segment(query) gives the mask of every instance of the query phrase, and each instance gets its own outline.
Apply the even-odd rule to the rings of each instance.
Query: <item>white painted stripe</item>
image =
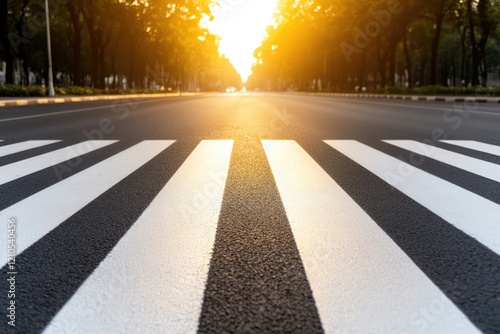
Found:
[[[59,333],[61,328],[71,328],[82,333],[196,333],[211,256],[229,165],[233,142],[225,140],[201,142],[137,221],[94,272],[83,284],[47,327],[45,333]]]
[[[31,158],[0,167],[0,185],[10,182],[17,179],[42,170],[49,167],[54,166],[63,162],[71,160],[80,156],[107,146],[117,142],[116,140],[103,140],[95,141],[91,140],[67,147]]]
[[[326,143],[356,162],[403,193],[439,216],[448,222],[477,240],[496,253],[500,255],[500,206],[495,203],[469,191],[414,167],[402,161],[355,141],[347,140],[327,140]]]
[[[29,140],[31,141],[27,141],[13,144],[0,147],[0,157],[2,157],[13,154],[40,147],[48,145],[55,143],[60,142],[60,140]]]
[[[153,100],[147,101],[142,100],[133,102],[138,104],[142,104],[158,102],[157,97],[155,96],[130,96],[124,95],[122,96],[97,97],[81,98],[67,98],[66,101],[78,102],[93,101],[117,100],[115,101],[117,102],[111,105],[106,105],[94,107],[74,109],[69,110],[46,113],[38,113],[33,115],[21,116],[10,118],[4,119],[0,119],[0,123],[7,122],[37,118],[55,116],[63,115],[88,111],[94,111],[96,110],[113,108],[121,104],[125,105],[128,103],[128,99],[134,98],[154,98]],[[4,106],[5,103],[0,102],[0,106]],[[24,105],[29,104],[25,100]],[[174,95],[179,96],[178,93]],[[162,98],[159,95],[158,98]]]
[[[468,140],[442,140],[441,142],[466,148],[498,156],[500,156],[500,146],[497,146],[480,142]]]
[[[427,333],[459,332],[478,333],[472,324],[393,241],[311,157],[295,141],[262,141],[273,173],[313,292],[325,333],[415,333],[424,328]],[[431,320],[421,323],[422,310],[429,313],[438,312]]]
[[[479,175],[497,182],[500,182],[500,165],[467,156],[430,145],[419,142],[408,140],[384,140],[384,142],[421,155],[453,166],[460,169]]]
[[[14,217],[17,221],[17,254],[19,254],[85,206],[123,179],[171,145],[175,141],[144,141],[87,169],[33,195],[0,212],[0,221],[5,221]],[[7,252],[0,252],[1,265],[7,264]],[[7,240],[7,229],[0,229],[0,240]]]
[[[469,321],[425,275],[412,261],[343,190],[295,142],[263,142],[308,276],[324,328],[326,333],[347,332],[363,333],[408,332],[417,332],[425,325],[426,332],[437,333],[446,331],[459,332],[478,332]],[[421,311],[437,310],[441,319],[434,318],[429,322],[421,323]]]

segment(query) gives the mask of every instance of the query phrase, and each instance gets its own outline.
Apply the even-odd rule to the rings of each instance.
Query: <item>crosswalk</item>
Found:
[[[326,147],[332,156],[341,155],[455,228],[476,248],[496,261],[491,266],[491,279],[497,282],[497,295],[485,293],[490,298],[477,301],[479,312],[464,305],[454,293],[442,288],[429,273],[382,228],[379,221],[367,212],[296,140],[262,140],[260,144],[268,160],[325,333],[468,333],[500,331],[500,316],[480,317],[481,308],[488,304],[488,313],[500,312],[500,274],[495,270],[500,254],[500,205],[494,201],[403,160],[356,140],[325,140],[316,144]],[[139,217],[70,298],[54,309],[51,319],[41,325],[45,333],[193,333],[197,332],[218,224],[233,153],[234,140],[201,140]],[[166,154],[178,143],[174,140],[146,140],[126,148],[3,209],[0,213],[0,221],[5,222],[14,217],[18,223],[16,242],[17,257],[22,261],[24,254],[51,235],[69,219],[150,163],[159,155]],[[115,140],[91,140],[52,150],[50,146],[64,141],[53,139],[0,144],[0,202],[2,186],[14,185],[21,179],[35,179],[45,170],[54,169],[70,160],[92,155],[119,142]],[[500,147],[483,142],[444,140],[433,145],[411,140],[382,140],[380,144],[433,161],[485,179],[496,189],[500,180],[500,165],[477,157],[473,152],[490,155],[493,162],[500,154]],[[6,249],[7,227],[0,230],[0,249]],[[9,254],[1,251],[1,261],[5,273]],[[14,158],[20,156],[20,160],[1,165],[3,157]],[[27,314],[32,315],[41,305],[31,305]],[[456,280],[452,271],[443,281]],[[50,291],[46,291],[47,303],[51,302]],[[41,147],[46,153],[37,154]],[[31,152],[37,155],[25,158]]]

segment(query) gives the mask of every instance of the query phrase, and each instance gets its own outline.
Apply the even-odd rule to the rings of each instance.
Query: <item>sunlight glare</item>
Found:
[[[220,37],[219,52],[228,58],[245,83],[252,72],[251,69],[255,59],[253,55],[256,48],[260,46],[266,34],[266,28],[273,23],[273,16],[277,6],[277,0],[219,0],[219,6],[213,9],[214,19],[206,24],[209,30]]]

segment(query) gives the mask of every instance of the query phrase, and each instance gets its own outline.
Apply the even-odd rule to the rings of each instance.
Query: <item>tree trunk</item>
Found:
[[[68,1],[67,8],[70,15],[70,21],[72,28],[72,38],[71,43],[73,47],[73,58],[72,62],[73,66],[72,72],[73,78],[73,84],[79,86],[83,86],[82,78],[81,63],[81,34],[82,24],[80,20],[80,14],[79,9],[76,8],[73,1]]]
[[[466,67],[466,61],[467,50],[466,41],[467,31],[467,27],[464,25],[461,32],[461,46],[462,50],[461,61],[461,73],[460,77],[461,79],[460,86],[464,86],[463,85],[467,86],[468,82]]]
[[[413,68],[411,56],[408,45],[407,36],[407,32],[405,32],[404,39],[404,51],[405,59],[408,75],[408,84],[411,89],[413,86]]]
[[[473,86],[479,86],[479,72],[480,56],[477,43],[476,41],[475,30],[473,14],[473,8],[472,10],[474,0],[467,0],[467,7],[469,23],[469,36],[472,50],[471,55],[472,53],[472,67],[471,71],[472,73],[471,78],[471,82]]]
[[[9,38],[8,13],[8,0],[0,0],[0,37],[5,54],[6,60],[6,67],[5,80],[7,84],[14,84],[14,70],[13,72],[15,58]]]
[[[389,52],[389,85],[393,87],[395,86],[395,82],[396,64],[397,41],[397,39],[394,39],[391,44]]]
[[[442,32],[442,26],[444,18],[444,14],[439,12],[436,16],[436,27],[434,31],[434,35],[432,40],[431,57],[431,70],[430,85],[437,85],[437,64],[439,48],[441,34]]]

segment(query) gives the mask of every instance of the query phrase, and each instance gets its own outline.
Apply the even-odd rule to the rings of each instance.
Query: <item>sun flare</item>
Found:
[[[214,19],[206,25],[209,30],[220,37],[219,51],[230,60],[236,70],[240,75],[244,84],[252,73],[251,69],[255,60],[253,55],[256,48],[260,46],[265,36],[267,27],[273,23],[273,16],[277,6],[277,0],[219,0],[219,5],[213,9]]]

